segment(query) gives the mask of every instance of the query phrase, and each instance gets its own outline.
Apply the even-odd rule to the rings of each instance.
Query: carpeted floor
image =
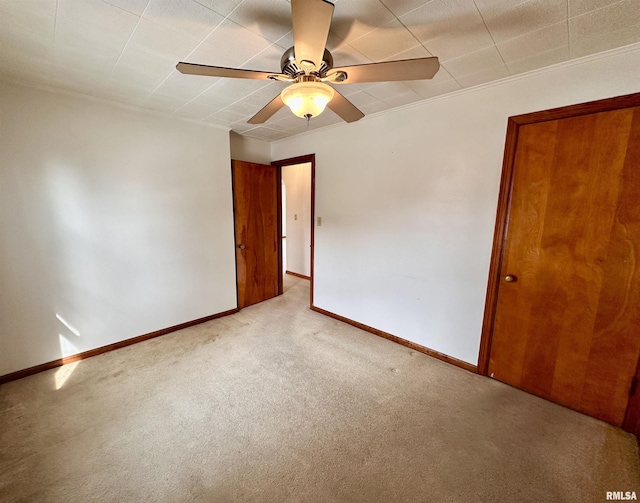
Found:
[[[408,502],[605,502],[607,491],[636,491],[640,496],[640,463],[636,439],[619,429],[491,380],[478,376],[308,310],[309,282],[287,276],[284,296],[244,309],[240,313],[0,386],[0,502]]]

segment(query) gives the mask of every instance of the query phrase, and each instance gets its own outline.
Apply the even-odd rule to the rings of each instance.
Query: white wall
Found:
[[[230,145],[231,159],[262,164],[271,164],[271,150],[270,143],[266,141],[241,135],[230,131]]]
[[[285,209],[286,227],[286,271],[293,272],[306,276],[310,276],[311,212],[311,163],[282,166],[282,177],[286,190],[286,204]]]
[[[0,192],[0,375],[210,315],[236,307],[235,273],[229,143],[228,132],[60,94],[0,83]]]
[[[591,58],[417,104],[398,111],[272,143],[272,157],[276,159],[316,153],[316,216],[322,217],[322,227],[315,227],[314,305],[470,363],[477,363],[479,344],[507,120],[508,116],[640,91],[640,45]]]

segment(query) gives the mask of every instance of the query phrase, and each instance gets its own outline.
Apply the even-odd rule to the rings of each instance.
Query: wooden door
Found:
[[[616,425],[623,424],[640,352],[640,107],[635,106],[568,117],[518,125],[510,185],[506,187],[508,221],[499,265],[488,373],[496,379]]]
[[[276,296],[281,292],[280,231],[279,187],[280,182],[278,167],[233,160],[232,165],[236,250],[238,307],[242,308]]]

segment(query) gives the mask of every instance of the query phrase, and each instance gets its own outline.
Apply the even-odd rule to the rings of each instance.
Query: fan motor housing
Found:
[[[282,73],[291,77],[295,78],[306,73],[297,64],[295,58],[295,51],[293,46],[285,51],[281,59],[281,69]],[[325,75],[333,66],[333,58],[330,52],[326,48],[324,51],[322,64],[317,72],[311,72],[321,77]]]

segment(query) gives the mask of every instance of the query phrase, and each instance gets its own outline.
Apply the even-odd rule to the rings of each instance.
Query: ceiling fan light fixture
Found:
[[[263,124],[286,105],[297,116],[308,120],[321,114],[328,105],[334,113],[346,122],[354,122],[364,117],[363,113],[336,89],[326,84],[356,84],[360,83],[432,79],[440,67],[437,56],[359,64],[334,68],[332,55],[326,47],[334,10],[334,0],[289,0],[291,7],[293,46],[286,50],[280,60],[280,73],[179,62],[176,67],[180,73],[216,77],[279,81],[292,83],[248,120],[248,124]]]
[[[334,91],[332,87],[326,84],[319,82],[299,82],[286,87],[281,93],[282,100],[291,110],[296,116],[308,119],[320,115],[334,96]]]

